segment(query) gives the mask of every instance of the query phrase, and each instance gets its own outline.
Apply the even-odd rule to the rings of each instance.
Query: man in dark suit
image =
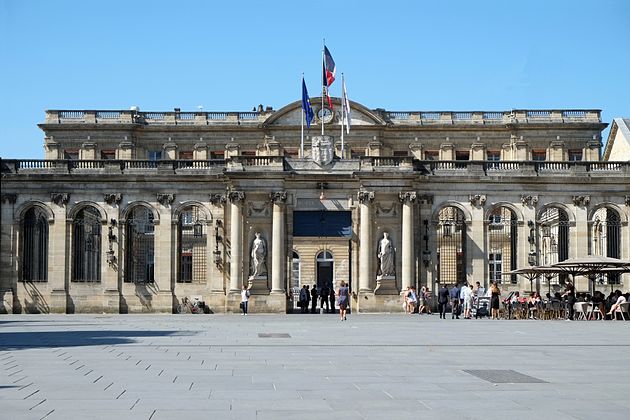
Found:
[[[318,299],[318,295],[317,286],[314,284],[311,290],[312,305],[311,312],[311,313],[315,314],[316,312],[317,303]]]

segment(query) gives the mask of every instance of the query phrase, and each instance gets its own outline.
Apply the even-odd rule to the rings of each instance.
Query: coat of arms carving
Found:
[[[312,157],[313,161],[320,165],[327,165],[331,163],[333,159],[334,154],[333,147],[333,137],[324,135],[325,136],[313,136],[312,141]]]

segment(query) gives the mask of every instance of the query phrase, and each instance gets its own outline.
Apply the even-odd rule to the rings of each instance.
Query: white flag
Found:
[[[350,108],[350,104],[348,98],[345,84],[345,80],[342,79],[342,105],[344,112],[344,123],[346,127],[346,131],[349,135],[351,117]]]

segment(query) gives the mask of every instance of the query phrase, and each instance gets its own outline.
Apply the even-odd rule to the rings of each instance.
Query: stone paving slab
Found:
[[[605,322],[442,320],[434,316],[376,315],[351,315],[346,323],[327,315],[251,315],[243,318],[237,315],[8,315],[0,317],[0,419],[168,419],[184,417],[223,419],[415,419],[420,418],[471,419],[518,418],[562,419],[623,418],[630,408],[630,375],[623,373],[630,356],[630,322]],[[548,383],[491,383],[463,371],[485,369],[510,370],[542,380]],[[290,339],[276,336],[289,333]]]

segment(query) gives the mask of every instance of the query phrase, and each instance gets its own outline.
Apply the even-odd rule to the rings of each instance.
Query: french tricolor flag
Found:
[[[324,45],[323,66],[323,82],[324,92],[327,98],[328,102],[330,108],[332,108],[332,102],[328,93],[328,89],[335,79],[336,67],[335,63],[327,47]]]

